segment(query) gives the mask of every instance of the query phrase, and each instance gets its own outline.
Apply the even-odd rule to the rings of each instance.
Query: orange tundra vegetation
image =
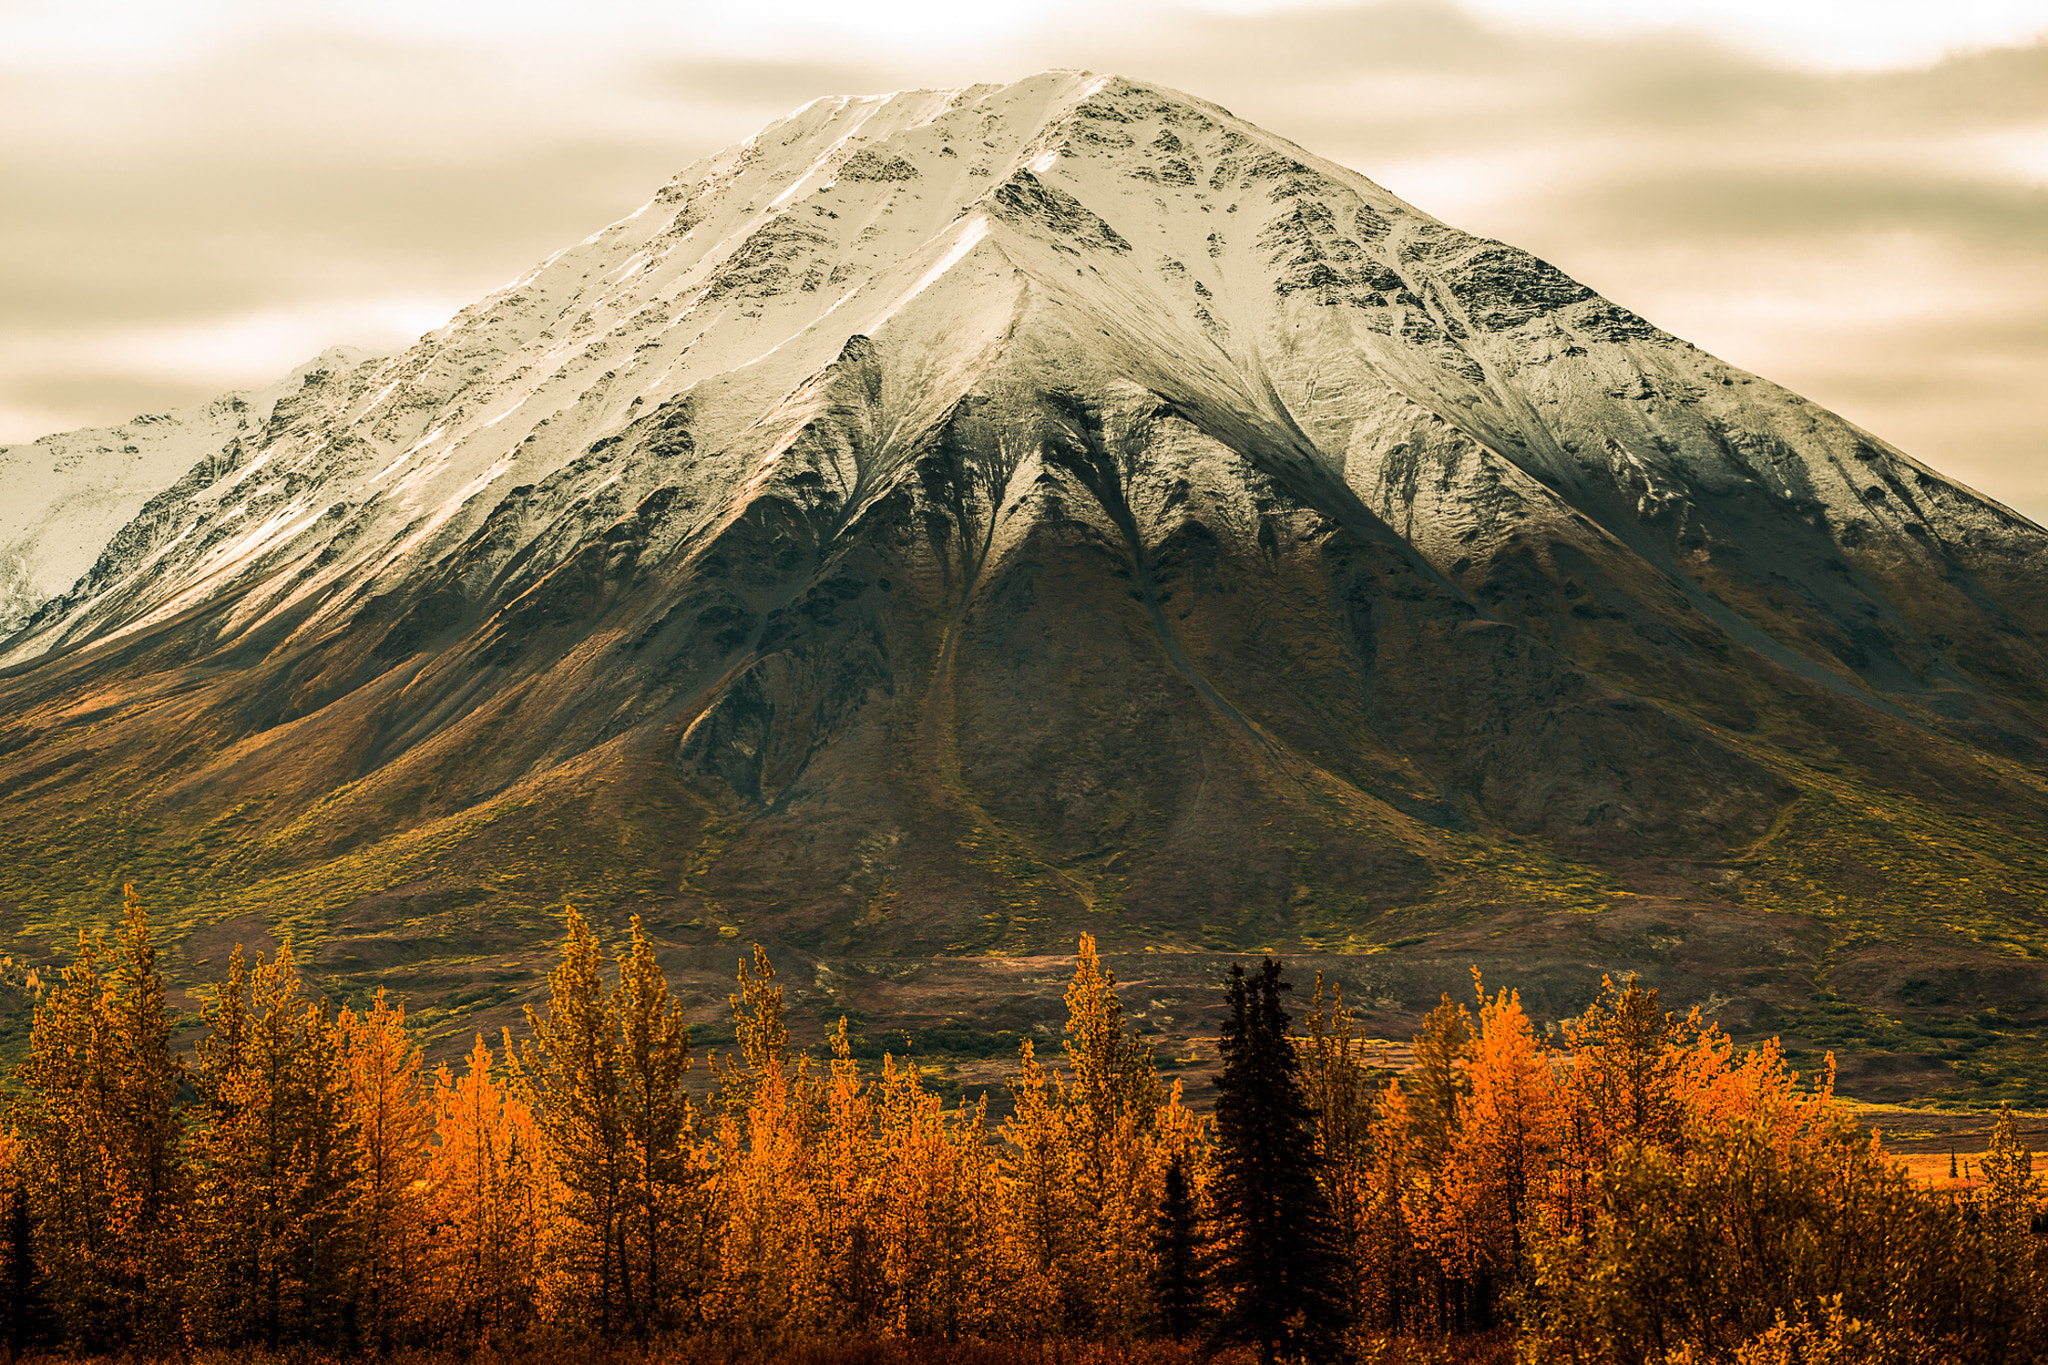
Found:
[[[305,999],[289,953],[234,959],[208,999],[195,1057],[175,1055],[148,917],[130,894],[118,932],[80,939],[76,960],[43,996],[0,1134],[0,1350],[134,1355],[423,1353],[538,1360],[572,1348],[639,1360],[1192,1362],[1225,1341],[1256,1357],[1636,1365],[2029,1362],[2048,1358],[2048,1221],[2029,1154],[2003,1116],[1976,1189],[1937,1191],[1915,1182],[1833,1103],[1827,1083],[1804,1089],[1774,1046],[1742,1051],[1709,1025],[1659,1010],[1655,991],[1612,984],[1551,1043],[1508,989],[1440,1003],[1415,1041],[1415,1068],[1390,1077],[1338,994],[1318,980],[1300,1031],[1277,1004],[1278,968],[1235,985],[1222,1126],[1190,1111],[1129,1025],[1091,938],[1081,938],[1060,1059],[1021,1048],[1010,1119],[993,1129],[981,1102],[947,1107],[907,1062],[862,1069],[841,1025],[823,1057],[792,1050],[772,966],[759,948],[737,974],[734,1051],[711,1059],[718,1087],[707,1101],[686,1094],[691,1039],[640,925],[608,969],[595,934],[572,910],[547,1012],[529,1013],[527,1038],[478,1039],[460,1067],[428,1070],[399,1009],[380,996],[361,1012]],[[1300,1247],[1300,1273],[1267,1274],[1247,1247]]]

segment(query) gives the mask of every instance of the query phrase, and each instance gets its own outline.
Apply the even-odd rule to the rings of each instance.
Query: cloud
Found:
[[[724,101],[741,105],[769,105],[780,111],[796,107],[825,94],[864,92],[880,88],[888,82],[887,70],[866,64],[738,59],[710,61],[700,59],[673,63],[658,69],[658,83],[700,99]]]
[[[2033,0],[1954,0],[1936,5],[1917,0],[1797,0],[1661,0],[1656,6],[1620,0],[1466,0],[1472,10],[1508,27],[1599,37],[1621,31],[1670,31],[1690,37],[1712,34],[1731,47],[1780,64],[1820,70],[1885,69],[1917,64],[1961,51],[2026,42],[2048,34],[2048,23]]]
[[[9,322],[44,325],[184,314],[305,295],[340,298],[357,289],[457,287],[475,284],[479,261],[498,261],[486,286],[639,204],[672,172],[669,156],[615,143],[539,145],[516,154],[493,149],[443,166],[383,158],[360,146],[324,146],[311,155],[227,148],[216,142],[164,151],[116,149],[85,158],[29,158],[0,152],[0,176],[9,186],[8,207],[0,210],[0,294],[8,299]]]
[[[160,412],[269,382],[334,344],[347,343],[375,353],[399,349],[446,322],[470,298],[448,295],[351,293],[338,297],[315,297],[236,312],[139,318],[66,325],[0,327],[0,431],[21,440],[82,425],[66,418],[87,410],[90,425],[108,425],[139,412]]]

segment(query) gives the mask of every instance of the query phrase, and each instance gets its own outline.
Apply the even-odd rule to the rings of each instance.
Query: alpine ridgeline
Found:
[[[1633,968],[1736,1019],[1829,992],[1897,1013],[1985,993],[2038,1000],[2048,862],[2048,534],[1833,415],[1679,341],[1522,251],[1449,228],[1363,179],[1194,98],[1117,78],[1055,71],[1008,86],[820,100],[678,175],[650,201],[387,360],[331,352],[285,394],[169,423],[207,448],[153,489],[118,491],[106,432],[0,451],[0,477],[50,509],[16,518],[52,545],[76,517],[133,511],[73,585],[0,619],[0,865],[19,928],[47,936],[112,902],[124,877],[192,933],[231,913],[289,927],[316,970],[343,980],[510,981],[457,999],[509,1004],[551,904],[642,912],[676,949],[757,937],[816,963],[1051,952],[1087,927],[1115,947],[1346,954],[1363,998],[1390,1014],[1424,1008],[1476,958],[1575,1001],[1602,968]],[[17,535],[12,601],[34,596]]]

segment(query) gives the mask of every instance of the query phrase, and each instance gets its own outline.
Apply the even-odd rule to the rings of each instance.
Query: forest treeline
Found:
[[[715,1092],[691,1098],[691,1035],[638,922],[610,965],[589,926],[571,911],[546,1010],[529,1012],[526,1037],[479,1038],[461,1065],[429,1068],[396,1005],[334,1009],[304,994],[289,955],[234,957],[207,997],[196,1052],[178,1056],[147,914],[130,895],[119,931],[81,939],[75,962],[43,990],[0,1138],[0,1331],[5,1348],[168,1357],[240,1347],[370,1353],[574,1341],[805,1343],[889,1340],[1186,1343],[1284,1359],[1384,1358],[1392,1343],[1504,1342],[1529,1363],[2016,1362],[2048,1359],[2048,1249],[2030,1156],[2003,1115],[1975,1191],[1921,1188],[1817,1086],[1802,1086],[1774,1045],[1746,1050],[1631,983],[1609,987],[1553,1038],[1533,1026],[1512,989],[1441,1002],[1414,1043],[1414,1069],[1390,1076],[1338,995],[1317,984],[1296,1024],[1277,965],[1231,973],[1214,1115],[1195,1114],[1127,1020],[1090,939],[1080,940],[1061,1058],[1020,1049],[1009,1118],[992,1125],[982,1103],[945,1104],[912,1064],[856,1060],[843,1021],[822,1056],[792,1050],[771,965],[759,950],[739,968],[730,1053],[710,1058]]]

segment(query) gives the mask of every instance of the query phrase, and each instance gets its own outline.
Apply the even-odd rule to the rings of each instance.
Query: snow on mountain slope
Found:
[[[228,589],[258,584],[236,617],[244,625],[305,603],[326,602],[320,621],[460,544],[518,491],[517,530],[499,538],[498,561],[573,540],[560,518],[589,522],[673,483],[700,530],[734,514],[803,424],[802,386],[860,335],[889,356],[877,448],[908,448],[1031,325],[1063,334],[1073,363],[1144,386],[1224,431],[1251,423],[1299,461],[1332,475],[1446,573],[1490,545],[1508,505],[1564,523],[1681,517],[1692,492],[1758,493],[1797,503],[1878,555],[1924,558],[1929,537],[1972,536],[2033,554],[2032,529],[1784,391],[1712,361],[1515,249],[1455,232],[1370,183],[1194,98],[1113,78],[1057,71],[1004,87],[820,100],[679,175],[639,211],[552,258],[400,356],[341,373],[209,480],[181,488],[4,648],[9,660],[152,621]],[[98,515],[53,510],[41,540],[92,541],[126,502]],[[690,454],[649,458],[637,434],[686,415]],[[44,569],[16,599],[51,586]]]
[[[15,632],[43,602],[69,589],[94,563],[114,536],[149,503],[188,475],[206,483],[239,464],[243,450],[260,443],[280,401],[297,394],[309,376],[334,377],[371,358],[356,348],[335,346],[262,390],[229,393],[202,405],[159,414],[142,414],[117,427],[75,430],[0,449],[0,639]]]

